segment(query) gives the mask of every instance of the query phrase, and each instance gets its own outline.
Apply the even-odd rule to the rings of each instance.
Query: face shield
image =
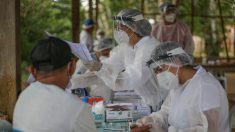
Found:
[[[191,64],[191,59],[189,55],[180,47],[179,47],[177,43],[173,42],[166,42],[161,44],[152,52],[151,59],[147,62],[147,66],[149,67],[152,74],[157,81],[158,85],[167,89],[171,89],[177,87],[178,87],[179,83],[178,76],[178,72],[180,68],[181,67],[185,65]],[[169,72],[172,67],[175,68],[177,68],[176,73]]]
[[[166,66],[180,67],[187,64],[190,64],[190,58],[184,50],[180,47],[173,49],[169,51],[166,51],[166,53],[161,55],[158,55],[154,56],[153,53],[151,59],[147,62],[147,66],[153,71],[155,71],[155,73],[159,73],[163,71],[165,66],[168,65]],[[164,51],[161,49],[157,49],[162,52]],[[181,61],[181,60],[185,60],[186,61]]]
[[[137,35],[138,37],[142,37],[150,35],[151,29],[151,24],[145,19],[140,11],[133,9],[124,9],[119,12],[118,15],[113,17],[114,22],[113,25],[113,36],[114,38],[119,44],[124,43],[129,43],[129,40],[131,40],[133,36],[133,35]]]
[[[112,49],[114,47],[113,40],[110,38],[105,38],[103,39],[102,39],[98,41],[96,46],[95,46],[93,50],[96,52],[100,52],[107,49]]]
[[[119,16],[115,16],[113,17],[114,21],[113,28],[114,26],[113,31],[113,36],[117,43],[120,44],[125,43],[123,44],[128,44],[133,35],[135,34],[139,36],[140,36],[136,31],[135,27],[134,25],[136,21],[144,20],[143,15],[136,15],[138,16],[129,17]]]
[[[101,56],[105,57],[109,57],[109,54],[113,47],[114,47],[113,40],[110,38],[105,38],[103,39],[102,39],[98,41],[96,46],[95,46],[93,50],[95,51],[98,58],[103,57]]]
[[[170,23],[174,23],[177,17],[177,14],[179,14],[179,12],[174,4],[168,3],[170,2],[166,2],[164,3],[160,6],[161,17],[162,16],[164,20],[164,21]]]

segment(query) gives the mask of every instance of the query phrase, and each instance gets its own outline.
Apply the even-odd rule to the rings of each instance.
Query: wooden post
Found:
[[[220,13],[221,26],[223,34],[223,38],[225,47],[226,54],[227,62],[231,61],[230,60],[228,53],[228,49],[226,39],[224,25],[224,21],[222,12],[222,8],[221,5],[220,0],[218,0],[219,11]]]
[[[0,111],[7,114],[9,116],[9,120],[11,121],[13,117],[13,112],[15,104],[17,99],[17,95],[20,91],[20,85],[21,81],[20,74],[20,55],[19,34],[19,11],[20,1],[18,0],[1,0],[0,5]]]
[[[194,29],[194,0],[191,0],[191,32],[193,35]]]
[[[145,0],[141,0],[141,6],[140,4],[141,10],[141,11],[143,14],[144,16],[145,14]]]
[[[95,20],[96,24],[96,29],[100,28],[99,27],[98,19],[99,17],[99,0],[96,0],[96,16]]]
[[[89,18],[93,19],[93,4],[92,0],[89,0]]]
[[[72,0],[72,38],[73,42],[79,42],[79,30],[80,20],[79,22],[80,18],[80,0]]]

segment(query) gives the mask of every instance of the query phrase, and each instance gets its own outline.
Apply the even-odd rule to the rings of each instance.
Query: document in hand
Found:
[[[68,41],[66,41],[69,45],[71,49],[73,54],[83,61],[89,61],[93,60],[89,51],[90,50],[88,50],[86,45],[81,43],[75,43]]]

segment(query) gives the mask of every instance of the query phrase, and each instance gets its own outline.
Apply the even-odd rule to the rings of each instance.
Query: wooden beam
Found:
[[[223,34],[223,37],[225,48],[227,60],[228,63],[230,61],[228,53],[228,51],[226,39],[224,25],[224,21],[222,12],[222,8],[221,5],[220,0],[218,0],[219,12],[220,14],[221,26]]]
[[[80,23],[79,19],[80,21],[80,0],[72,0],[72,38],[73,42],[79,42],[79,30],[80,32],[79,28],[80,29],[79,27]]]
[[[19,16],[20,10],[19,12],[20,1],[18,0],[1,0],[0,5],[0,111],[7,114],[9,117],[10,121],[12,120],[14,107],[17,99],[17,95],[20,91],[20,85],[21,81],[20,76],[20,55],[19,34]]]

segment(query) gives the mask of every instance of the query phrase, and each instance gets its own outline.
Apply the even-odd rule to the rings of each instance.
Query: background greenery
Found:
[[[55,35],[64,39],[71,40],[72,33],[71,30],[71,0],[21,0],[20,9],[20,18],[21,26],[20,39],[22,47],[22,64],[21,66],[23,71],[30,63],[29,58],[30,52],[32,48],[36,43],[40,39],[45,35],[45,30]],[[218,46],[222,41],[222,37],[221,22],[219,18],[213,19],[205,17],[198,17],[201,16],[214,15],[218,16],[219,12],[218,7],[216,3],[214,3],[215,7],[214,9],[212,4],[209,2],[215,0],[194,0],[195,15],[194,20],[194,27],[193,34],[204,38],[206,45],[207,53],[206,53],[208,57],[218,57],[219,51],[224,50]],[[98,27],[104,29],[108,36],[111,36],[112,32],[112,16],[118,13],[121,9],[128,8],[133,8],[141,10],[141,0],[100,0],[99,8]],[[159,19],[158,12],[158,0],[145,0],[144,8],[145,17],[149,19],[151,18],[155,20]],[[181,15],[182,20],[191,26],[191,0],[179,0],[180,2],[178,7]],[[229,16],[233,15],[235,3],[234,0],[221,0],[223,15]],[[84,19],[88,17],[88,12],[87,7],[84,3],[88,3],[88,0],[80,0],[81,4],[80,13],[80,27]],[[234,24],[235,16],[234,19],[225,19],[225,24]],[[213,30],[211,25],[212,19],[217,26]],[[216,34],[216,38],[211,35]],[[95,7],[94,6],[93,12],[95,12]],[[24,78],[22,79],[26,78],[27,74]]]

